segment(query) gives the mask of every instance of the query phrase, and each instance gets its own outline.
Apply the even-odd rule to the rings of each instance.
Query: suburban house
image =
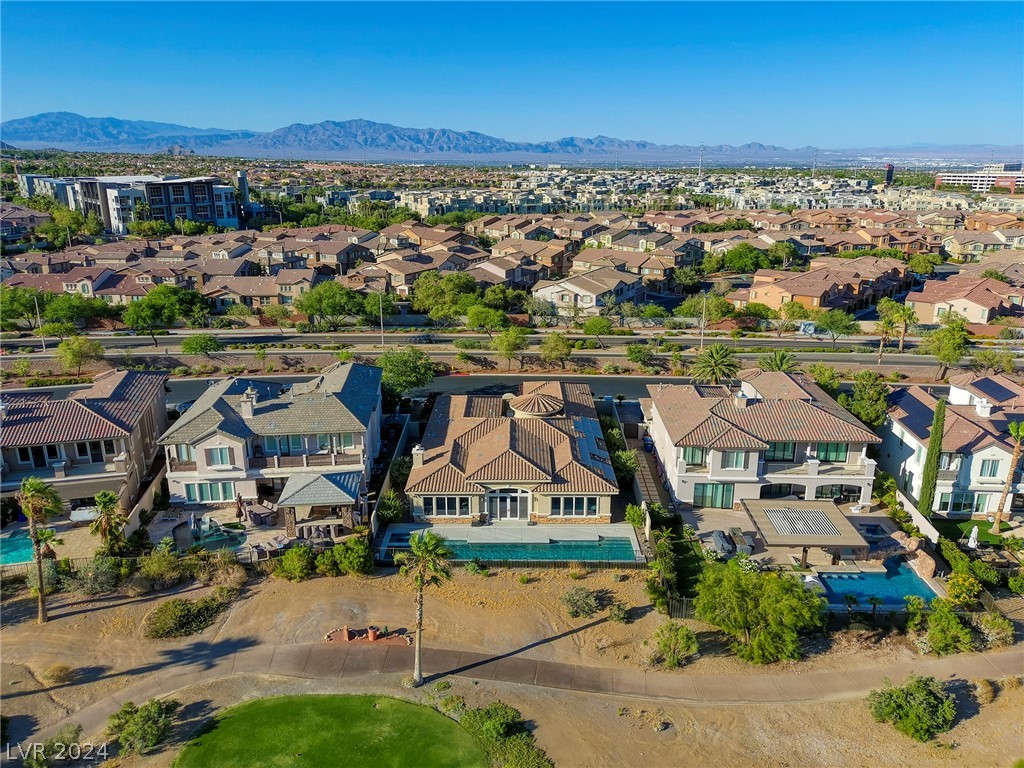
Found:
[[[954,276],[942,281],[928,281],[922,289],[907,294],[905,301],[907,305],[914,308],[922,324],[938,324],[942,322],[942,318],[951,312],[956,312],[971,323],[987,323],[999,316],[1012,314],[1024,302],[1024,289],[999,280],[978,276]]]
[[[870,503],[876,461],[867,457],[867,447],[881,442],[879,438],[834,401],[821,388],[802,375],[750,370],[739,373],[740,385],[735,390],[723,385],[648,385],[649,399],[641,400],[657,459],[672,497],[693,507],[732,508],[742,500],[772,499],[837,500]]]
[[[612,267],[602,267],[583,273],[556,280],[541,280],[535,286],[533,292],[534,297],[552,302],[559,311],[578,311],[582,314],[599,314],[601,308],[611,303],[620,304],[628,301],[636,303],[643,298],[643,282],[640,276]]]
[[[0,202],[0,239],[6,243],[15,242],[33,235],[37,227],[51,222],[51,216],[47,213],[34,210],[7,202]]]
[[[610,523],[612,500],[619,492],[588,385],[572,382],[525,382],[518,396],[444,395],[437,400],[420,444],[413,449],[413,466],[406,487],[415,521],[430,523]]]
[[[222,311],[234,304],[242,304],[254,308],[278,304],[290,305],[311,289],[320,279],[313,269],[294,269],[279,271],[274,277],[228,277],[210,280],[201,290],[202,295],[208,300],[214,309]]]
[[[330,526],[332,534],[367,520],[366,494],[368,477],[381,445],[381,369],[369,366],[343,363],[333,366],[309,382],[294,384],[290,389],[265,381],[229,377],[213,385],[159,438],[167,453],[169,491],[172,504],[205,505],[234,504],[237,498],[274,500],[284,511],[285,532],[289,537],[309,538],[318,526]]]
[[[165,373],[111,370],[95,377],[92,386],[59,400],[48,393],[5,393],[0,408],[0,449],[2,453],[2,477],[0,495],[6,498],[15,495],[24,477],[39,477],[54,486],[69,509],[90,505],[99,491],[111,491],[117,494],[124,509],[131,510],[147,475],[156,461],[158,436],[166,425]]]
[[[1006,428],[1010,422],[1024,421],[1024,387],[1003,375],[979,376],[973,372],[950,378],[949,399],[944,418],[942,443],[933,510],[921,510],[925,515],[934,512],[948,516],[985,518],[995,513],[1009,470],[1014,446]],[[921,485],[937,399],[920,387],[910,386],[892,391],[887,419],[880,432],[883,436],[879,462],[880,467],[895,477],[900,490],[916,504],[921,495]],[[1024,479],[1019,465],[1015,470],[1014,483],[1004,511],[1024,511]]]
[[[574,255],[577,249],[576,243],[568,240],[553,240],[545,241],[508,239],[498,243],[490,250],[493,256],[514,256],[521,253],[547,268],[548,274],[553,275],[563,275],[567,274],[573,262]]]
[[[968,262],[977,260],[985,251],[1000,250],[1007,248],[1007,243],[994,232],[982,231],[958,231],[947,234],[942,240],[943,248],[953,261]]]

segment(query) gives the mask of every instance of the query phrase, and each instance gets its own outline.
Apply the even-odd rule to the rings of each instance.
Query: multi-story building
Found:
[[[1010,422],[1024,421],[1024,387],[1003,375],[980,376],[969,373],[952,378],[944,420],[939,466],[932,510],[919,510],[926,515],[933,513],[955,517],[989,518],[995,512],[1011,466],[1013,447],[1007,428]],[[880,431],[883,437],[879,461],[880,467],[895,477],[900,490],[916,504],[920,498],[926,457],[938,400],[919,386],[898,388],[891,394],[887,419]],[[1004,512],[1024,511],[1024,480],[1019,464],[1013,471],[1013,481]]]
[[[958,172],[940,172],[936,177],[935,184],[936,188],[943,185],[960,186],[969,186],[974,192],[988,192],[993,186],[1006,188],[1011,193],[1016,192],[1018,187],[1024,186],[1024,174],[1021,163],[986,164],[980,171]]]
[[[194,177],[190,178],[146,181],[145,188],[151,218],[173,223],[181,219],[212,223],[217,226],[234,228],[238,226],[238,213],[234,187],[223,184],[218,177]]]
[[[876,462],[867,456],[867,447],[880,443],[880,439],[807,378],[799,375],[752,370],[741,372],[739,387],[735,390],[723,385],[649,385],[649,396],[642,403],[658,461],[673,498],[691,506],[731,509],[742,500],[791,498],[807,500],[820,499],[870,502]]]
[[[157,438],[166,425],[165,374],[128,371],[110,371],[95,377],[93,386],[61,399],[46,393],[5,393],[0,408],[0,449],[2,453],[2,477],[0,495],[7,498],[16,494],[23,478],[33,476],[52,484],[68,508],[89,505],[99,491],[111,491],[117,494],[124,509],[132,509],[144,479],[155,461],[158,447]]]
[[[1024,303],[1024,289],[1010,283],[977,275],[957,275],[942,281],[928,281],[921,290],[908,293],[905,299],[906,305],[915,309],[920,322],[926,324],[939,324],[948,313],[955,312],[971,323],[988,323],[1000,315],[1010,315]]]
[[[381,369],[358,364],[337,364],[309,382],[295,384],[289,389],[269,382],[236,378],[225,379],[210,387],[159,439],[168,455],[168,485],[172,504],[204,505],[234,504],[236,499],[274,499],[284,510],[285,533],[290,537],[308,538],[318,526],[329,526],[333,533],[366,519],[366,494],[368,477],[381,445]]]

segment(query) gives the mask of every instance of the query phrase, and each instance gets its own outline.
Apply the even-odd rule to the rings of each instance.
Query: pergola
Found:
[[[820,548],[832,552],[835,557],[842,549],[854,550],[854,556],[867,557],[870,548],[869,544],[850,522],[836,505],[830,501],[788,501],[770,500],[745,500],[741,502],[754,524],[766,547],[797,548],[802,550],[801,567],[806,569],[808,552],[812,548]]]

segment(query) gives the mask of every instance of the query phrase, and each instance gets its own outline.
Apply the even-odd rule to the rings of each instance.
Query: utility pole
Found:
[[[41,318],[38,301],[38,296],[33,296],[34,300],[37,319],[37,325],[41,330],[42,326]],[[42,350],[45,354],[46,350],[46,344],[45,337],[42,333],[40,336],[42,343]]]
[[[700,350],[703,351],[704,347],[704,337],[707,320],[707,292],[703,291],[702,309],[702,313],[700,331]]]
[[[385,346],[384,329],[383,301],[383,291],[379,294],[380,316],[381,346],[382,348]]]
[[[702,176],[702,172],[704,149],[704,144],[702,141],[699,146],[698,167],[698,181]]]

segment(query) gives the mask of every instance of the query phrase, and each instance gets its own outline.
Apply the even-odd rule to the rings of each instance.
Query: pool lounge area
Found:
[[[849,594],[858,599],[857,605],[862,609],[870,609],[869,598],[876,597],[883,599],[882,609],[905,609],[905,596],[919,596],[928,601],[938,596],[937,591],[915,572],[902,554],[885,560],[881,568],[863,569],[855,571],[830,571],[826,569],[817,569],[816,578],[824,588],[829,605],[833,607],[845,607],[844,597]]]
[[[446,539],[457,561],[479,560],[485,563],[547,562],[554,563],[630,564],[644,563],[645,559],[633,528],[627,524],[533,525],[505,523],[481,526],[457,525],[393,524],[385,532],[380,549],[381,558],[389,561],[395,552],[408,548],[409,539],[415,532],[429,529]]]

